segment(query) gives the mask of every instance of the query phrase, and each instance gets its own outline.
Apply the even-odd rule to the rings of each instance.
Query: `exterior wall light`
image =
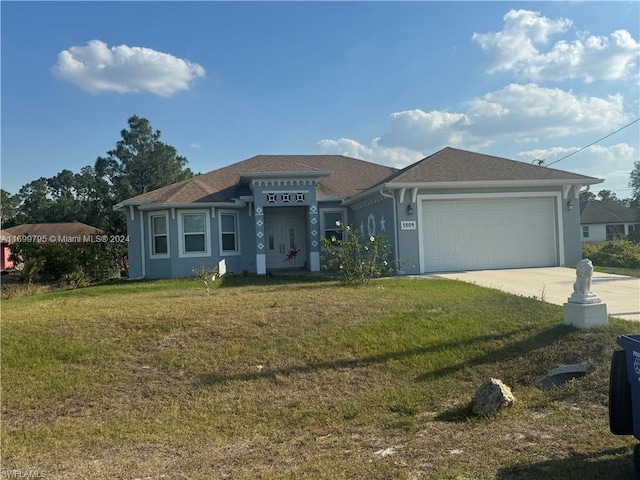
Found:
[[[410,216],[414,214],[414,210],[412,205],[409,203],[406,210],[407,214],[408,215]]]
[[[568,211],[572,211],[574,207],[573,202],[570,198],[567,202],[567,209]]]

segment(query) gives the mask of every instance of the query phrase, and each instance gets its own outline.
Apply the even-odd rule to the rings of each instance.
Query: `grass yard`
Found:
[[[48,479],[535,479],[632,479],[634,439],[609,434],[607,411],[609,363],[617,334],[640,333],[640,324],[613,319],[608,327],[583,332],[563,325],[562,307],[454,281],[392,278],[354,289],[326,279],[236,277],[220,281],[210,296],[195,279],[115,284],[7,300],[2,302],[2,471],[40,472]],[[516,404],[491,418],[472,418],[468,404],[478,386],[489,376],[500,378],[515,392]],[[535,386],[535,378],[560,364],[588,361],[596,367],[592,374],[545,393]]]

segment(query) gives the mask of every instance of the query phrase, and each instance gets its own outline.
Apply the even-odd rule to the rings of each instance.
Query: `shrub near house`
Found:
[[[94,281],[103,280],[104,272],[120,266],[120,260],[126,257],[126,244],[116,243],[49,243],[17,242],[10,245],[11,254],[10,258],[15,263],[24,262],[25,268],[29,267],[27,281],[33,281],[38,274],[48,280],[56,281],[64,278],[75,283],[87,283]]]

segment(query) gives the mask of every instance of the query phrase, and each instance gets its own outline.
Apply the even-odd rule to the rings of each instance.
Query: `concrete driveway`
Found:
[[[550,267],[546,268],[535,268],[444,273],[426,274],[425,277],[455,279],[485,287],[492,288],[519,295],[538,298],[550,303],[560,305],[566,303],[573,290],[573,286],[576,276],[575,269],[560,267]],[[607,311],[610,316],[631,320],[640,321],[640,278],[594,272],[592,279],[592,291],[598,295],[607,306]]]

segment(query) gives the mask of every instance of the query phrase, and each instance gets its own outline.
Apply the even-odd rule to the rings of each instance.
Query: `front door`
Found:
[[[306,248],[305,207],[272,207],[265,209],[266,261],[267,270],[305,267],[307,256]]]

